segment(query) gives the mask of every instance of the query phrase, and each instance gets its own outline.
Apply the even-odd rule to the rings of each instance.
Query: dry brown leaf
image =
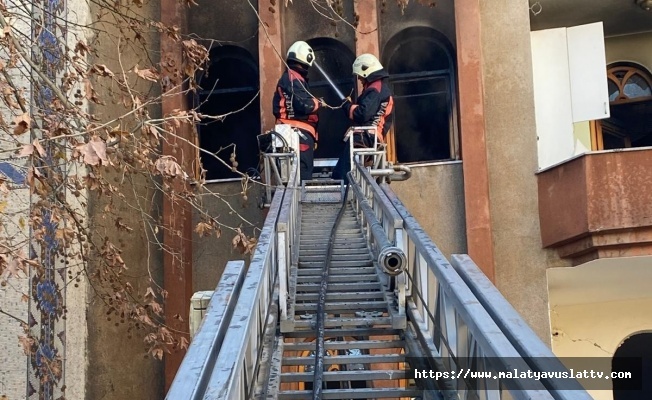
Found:
[[[152,288],[150,287],[148,287],[144,296],[146,298],[156,298],[156,296]]]
[[[32,350],[35,343],[35,341],[32,337],[24,336],[20,336],[18,337],[20,345],[24,348],[23,349],[25,354],[26,355],[28,356],[32,354]]]
[[[33,145],[34,147],[41,156],[44,157],[46,154],[45,150],[38,140],[39,139],[35,139],[33,142]]]
[[[76,147],[77,151],[84,157],[84,161],[86,164],[95,166],[100,164],[104,165],[108,165],[109,161],[106,156],[106,143],[99,137],[95,136],[87,143],[81,144]]]
[[[90,52],[90,48],[82,41],[78,41],[78,42],[75,47],[75,52],[79,53],[83,56]]]
[[[106,65],[100,64],[96,64],[91,68],[91,72],[94,73],[98,74],[99,76],[108,77],[113,77],[114,75],[112,71],[110,71]]]
[[[160,76],[158,72],[152,68],[144,69],[142,70],[138,69],[138,65],[136,65],[133,71],[141,78],[149,81],[156,82],[160,79]]]
[[[187,339],[183,336],[182,335],[179,339],[179,347],[182,349],[187,349],[189,344]]]
[[[164,354],[162,349],[158,348],[151,350],[151,352],[152,356],[160,360],[163,358],[163,354]]]
[[[19,135],[24,133],[28,131],[30,127],[30,121],[31,123],[30,117],[28,113],[24,113],[24,114],[18,116],[14,118],[14,121],[16,125],[14,128],[13,134],[15,135]]]
[[[155,168],[163,175],[169,177],[174,177],[184,175],[181,166],[174,160],[169,156],[165,156],[158,159],[155,164]]]
[[[19,154],[19,156],[28,156],[33,154],[34,150],[34,145],[30,144],[27,144],[23,146]]]
[[[209,236],[211,234],[212,228],[210,224],[203,222],[199,222],[196,227],[195,230],[201,237]]]

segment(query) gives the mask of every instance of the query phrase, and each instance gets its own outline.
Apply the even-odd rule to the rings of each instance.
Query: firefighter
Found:
[[[376,126],[376,134],[378,143],[385,143],[385,137],[393,122],[393,97],[387,81],[388,74],[375,56],[371,54],[361,54],[354,62],[352,67],[353,73],[363,85],[363,91],[354,105],[348,97],[343,106],[345,113],[355,126]],[[349,144],[348,141],[333,172],[333,179],[342,179],[346,184],[348,181],[347,174],[351,169]],[[354,146],[370,147],[374,143],[367,140],[360,143],[355,143]]]
[[[288,67],[279,80],[273,98],[273,112],[276,118],[276,124],[290,125],[299,136],[300,146],[300,177],[302,181],[311,179],[314,159],[314,153],[318,139],[318,134],[317,130],[318,118],[317,112],[324,102],[312,96],[309,90],[309,85],[307,77],[308,71],[316,58],[313,50],[305,41],[297,41],[288,49],[286,62]]]

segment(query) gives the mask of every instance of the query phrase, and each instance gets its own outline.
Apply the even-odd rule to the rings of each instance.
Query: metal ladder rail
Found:
[[[229,261],[212,296],[204,318],[201,323],[198,330],[190,343],[186,354],[166,396],[167,400],[185,399],[190,400],[198,400],[203,398],[207,383],[214,366],[232,317],[246,273],[244,261]]]
[[[527,363],[533,372],[568,372],[567,368],[538,337],[521,316],[503,296],[467,254],[451,256],[451,264],[495,321]],[[541,381],[557,400],[589,400],[593,399],[576,379],[548,378],[542,378]]]
[[[386,185],[382,185],[383,192],[404,220],[406,233],[404,246],[408,249],[408,318],[423,347],[429,350],[431,357],[440,360],[447,372],[470,370],[473,365],[473,371],[500,371],[527,370],[528,366],[465,283],[391,189]],[[462,376],[452,376],[458,397],[463,400],[478,397],[485,399],[501,399],[507,396],[518,400],[554,398],[540,382],[515,379],[501,379],[479,378],[471,380]]]
[[[278,287],[276,253],[276,223],[286,188],[278,187],[274,195],[269,212],[258,240],[233,316],[210,378],[203,399],[208,400],[228,400],[247,399],[253,396],[255,380],[261,365],[261,360],[265,356],[266,339],[273,339],[272,333],[276,330],[278,306],[272,302],[278,299]]]

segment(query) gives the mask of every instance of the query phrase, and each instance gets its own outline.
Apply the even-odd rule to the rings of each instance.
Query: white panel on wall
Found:
[[[538,142],[538,161],[540,170],[574,156],[573,116],[572,111],[566,27],[547,30],[531,32],[531,40],[534,84],[535,108]]]
[[[603,27],[602,22],[567,28],[568,56],[568,61],[570,73],[572,108],[574,122],[586,121],[606,118],[610,117],[606,61]]]

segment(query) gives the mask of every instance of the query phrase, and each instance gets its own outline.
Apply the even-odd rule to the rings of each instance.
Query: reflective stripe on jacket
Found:
[[[393,123],[393,114],[394,104],[392,94],[386,79],[388,75],[383,69],[370,75],[356,104],[346,103],[345,108],[348,117],[358,126],[376,126],[378,138],[379,142],[384,142],[387,133]]]
[[[273,113],[277,120],[277,124],[287,124],[307,131],[311,133],[315,140],[318,140],[317,126],[318,122],[318,118],[317,111],[320,105],[318,100],[309,93],[309,87],[307,77],[307,72],[296,69],[289,68],[284,73],[279,80],[273,98]]]

